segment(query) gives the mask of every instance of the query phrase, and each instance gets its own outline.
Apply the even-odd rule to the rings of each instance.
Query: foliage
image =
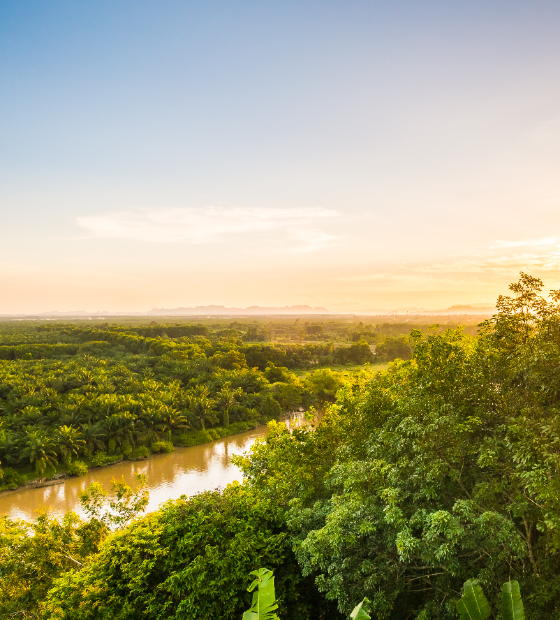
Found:
[[[366,609],[369,608],[370,601],[365,597],[353,610],[350,615],[351,620],[370,620],[371,616],[367,613]]]
[[[466,581],[463,587],[463,596],[456,603],[457,610],[460,615],[460,620],[485,620],[490,616],[491,612],[488,602],[479,584],[475,581]]]
[[[398,337],[389,337],[382,343],[377,346],[375,352],[377,361],[388,362],[398,359],[409,360],[412,356],[412,348],[409,337],[404,336]]]
[[[460,620],[486,620],[491,614],[490,606],[479,584],[475,581],[470,580],[465,582],[463,589],[463,596],[456,602],[457,610],[460,615]],[[502,585],[501,616],[502,620],[525,620],[524,610],[520,592],[519,582],[515,581],[508,581]]]
[[[371,361],[371,350],[361,342],[335,349],[332,343],[275,345],[246,343],[238,338],[239,330],[213,330],[201,325],[154,325],[129,328],[105,324],[89,327],[66,324],[54,325],[0,325],[0,379],[0,460],[2,464],[27,474],[48,475],[78,459],[97,467],[105,462],[99,453],[109,453],[113,462],[122,458],[139,458],[145,454],[145,447],[163,441],[192,445],[211,440],[204,433],[212,429],[228,428],[233,424],[257,425],[296,410],[333,401],[341,379],[324,368],[321,376],[316,366],[333,360],[333,355],[350,363]],[[305,382],[294,375],[293,369],[315,370]]]
[[[174,451],[174,447],[172,443],[167,441],[158,441],[153,443],[150,447],[151,453],[170,453]]]
[[[44,600],[55,579],[62,574],[70,574],[82,568],[91,554],[97,551],[102,540],[108,536],[111,527],[122,527],[144,510],[146,505],[145,491],[141,488],[133,489],[122,483],[116,483],[113,489],[117,494],[115,498],[108,499],[107,494],[97,485],[91,485],[81,501],[90,514],[90,520],[81,519],[71,512],[59,519],[45,512],[40,513],[36,522],[26,522],[5,517],[0,519],[0,617],[38,618],[38,604]]]
[[[115,462],[115,458],[108,455],[104,452],[98,452],[92,457],[91,462],[91,467],[101,467],[111,463]]]
[[[342,374],[328,368],[320,369],[308,374],[305,378],[305,382],[316,396],[319,403],[324,403],[335,402],[338,390],[341,389],[346,382],[346,380]]]
[[[67,468],[67,474],[73,476],[82,476],[88,474],[88,468],[86,464],[82,461],[77,460],[70,463]]]
[[[414,354],[410,361],[398,361],[368,382],[360,378],[340,391],[337,402],[325,415],[314,432],[298,431],[291,433],[273,423],[267,439],[256,443],[249,458],[237,458],[253,491],[285,507],[294,550],[305,575],[313,576],[321,591],[347,614],[366,593],[371,600],[371,615],[377,619],[411,617],[439,620],[455,618],[455,602],[464,580],[473,575],[494,600],[499,599],[501,584],[515,578],[521,585],[529,617],[556,620],[560,612],[560,415],[560,293],[553,291],[548,301],[539,296],[542,282],[525,274],[512,286],[513,296],[498,299],[498,314],[483,325],[482,333],[476,340],[457,330],[428,333],[413,332]]]
[[[273,571],[263,568],[250,572],[256,578],[248,588],[249,592],[254,591],[251,607],[249,610],[243,613],[243,620],[279,620],[278,616],[274,612],[278,607],[275,593]]]
[[[144,446],[139,446],[130,451],[127,457],[131,460],[141,460],[146,458],[150,456],[151,451],[148,447]],[[168,442],[161,442],[166,444],[170,442]]]
[[[277,582],[282,595],[278,601],[280,616],[288,618],[336,618],[326,603],[320,610],[321,601],[311,583],[302,578],[283,527],[283,512],[270,501],[258,498],[239,485],[230,485],[222,492],[208,492],[192,497],[167,502],[157,511],[110,536],[82,570],[62,575],[48,594],[44,606],[43,617],[58,620],[111,618],[115,620],[163,618],[238,620],[250,604],[247,575],[255,565],[266,565],[275,569]]]
[[[509,581],[504,583],[502,589],[502,614],[503,620],[525,620],[524,609],[520,591],[519,583],[516,581]]]

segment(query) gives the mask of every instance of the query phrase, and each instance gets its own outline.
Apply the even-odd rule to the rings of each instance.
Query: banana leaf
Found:
[[[248,588],[249,592],[256,590],[253,594],[252,605],[250,609],[243,614],[243,620],[279,620],[277,614],[273,612],[279,607],[276,603],[273,572],[264,568],[249,573],[257,577]]]
[[[504,583],[502,589],[502,615],[504,620],[525,620],[525,617],[523,605],[521,597],[519,583],[515,581]]]
[[[469,580],[465,582],[463,590],[463,597],[455,604],[460,615],[460,620],[485,620],[490,616],[491,612],[488,602],[478,582]]]
[[[365,608],[369,605],[370,601],[365,597],[363,601],[356,606],[350,615],[351,620],[371,620],[371,616],[367,612]]]

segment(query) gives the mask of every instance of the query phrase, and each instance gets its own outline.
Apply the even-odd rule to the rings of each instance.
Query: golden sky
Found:
[[[79,9],[69,1],[34,6],[6,2],[0,14],[0,212],[0,313],[82,310],[132,311],[212,304],[241,307],[307,304],[344,312],[416,307],[436,310],[454,304],[493,303],[522,270],[543,278],[547,287],[560,287],[560,41],[556,31],[560,5],[550,2],[469,3],[409,2],[390,3],[326,2],[216,4],[139,2],[132,8],[102,1]]]

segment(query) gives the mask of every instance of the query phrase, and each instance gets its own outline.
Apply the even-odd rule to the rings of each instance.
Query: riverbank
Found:
[[[0,496],[22,489],[42,488],[61,484],[67,479],[73,477],[84,477],[89,471],[109,467],[127,461],[138,461],[147,459],[154,455],[171,452],[177,447],[192,447],[209,443],[216,440],[242,433],[258,428],[261,424],[255,421],[233,423],[225,427],[217,427],[187,432],[180,435],[171,435],[171,442],[160,438],[149,446],[138,446],[126,453],[108,454],[101,452],[96,453],[91,459],[78,459],[67,467],[62,466],[53,471],[50,476],[42,476],[37,478],[35,472],[28,473],[24,472],[20,473],[21,482],[0,486]]]
[[[254,429],[191,447],[176,446],[171,453],[152,454],[150,458],[135,461],[123,460],[108,466],[91,469],[87,474],[78,477],[74,476],[45,481],[48,486],[24,486],[0,496],[0,515],[15,519],[36,520],[40,510],[47,510],[58,517],[70,511],[84,517],[80,501],[80,493],[92,483],[99,483],[105,490],[110,490],[113,480],[122,480],[131,487],[137,485],[137,474],[145,475],[150,496],[147,512],[158,509],[161,503],[184,495],[191,496],[200,492],[226,486],[231,482],[243,480],[240,470],[230,462],[233,455],[241,455],[250,449],[255,440],[268,434],[268,427],[263,424]]]

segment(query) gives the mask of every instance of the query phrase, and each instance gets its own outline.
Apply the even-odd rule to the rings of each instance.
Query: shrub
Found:
[[[107,455],[105,452],[99,452],[95,454],[91,460],[91,467],[101,467],[117,461],[119,457]]]
[[[178,437],[177,441],[178,445],[189,447],[206,443],[213,441],[213,437],[210,435],[208,431],[203,430],[192,433],[186,433]]]
[[[74,461],[69,464],[67,468],[67,474],[70,476],[82,476],[88,474],[88,468],[86,464],[82,461]]]
[[[158,441],[153,443],[150,447],[151,453],[170,453],[174,451],[174,447],[172,442],[166,441]]]
[[[3,475],[0,479],[0,488],[3,490],[14,489],[16,488],[25,482],[25,477],[17,472],[16,470],[10,467],[4,467],[0,469]]]
[[[146,458],[150,456],[150,450],[145,446],[140,446],[130,451],[127,455],[128,460],[140,460]]]
[[[176,445],[187,447],[208,443],[215,440],[256,428],[260,424],[256,421],[252,420],[245,422],[236,422],[231,424],[226,427],[217,427],[209,429],[181,434],[176,441]]]

